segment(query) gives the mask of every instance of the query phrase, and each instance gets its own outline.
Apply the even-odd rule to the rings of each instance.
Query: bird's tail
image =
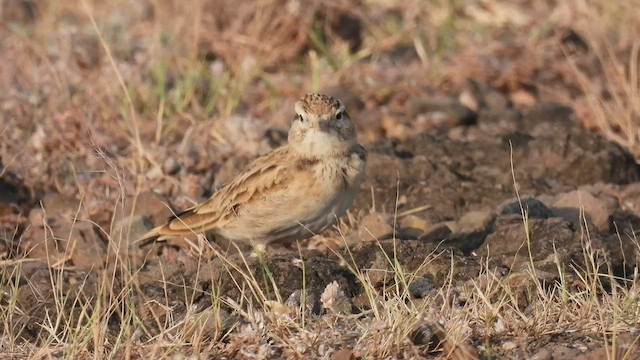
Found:
[[[139,247],[143,247],[149,245],[149,244],[158,240],[161,240],[162,230],[165,225],[161,225],[154,228],[149,231],[135,240],[135,241],[131,244]]]
[[[152,229],[132,243],[141,247],[150,244],[151,242],[164,240],[172,236],[196,234],[213,228],[212,224],[216,223],[211,221],[211,214],[201,214],[197,212],[197,208],[192,208],[174,215],[168,220],[168,222]]]

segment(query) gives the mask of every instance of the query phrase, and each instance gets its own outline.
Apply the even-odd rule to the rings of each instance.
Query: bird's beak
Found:
[[[330,122],[327,120],[321,120],[319,121],[318,122],[318,129],[321,131],[325,132],[329,132],[331,127]]]

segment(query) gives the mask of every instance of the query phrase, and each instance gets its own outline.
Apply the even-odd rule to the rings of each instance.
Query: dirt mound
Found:
[[[552,195],[584,185],[597,183],[626,184],[640,180],[640,168],[624,149],[596,134],[590,133],[574,124],[571,109],[557,105],[548,104],[537,106],[523,113],[507,110],[479,116],[478,125],[440,130],[438,134],[425,133],[404,142],[386,140],[373,146],[367,171],[368,177],[367,189],[373,188],[373,194],[363,190],[356,202],[358,208],[368,208],[374,197],[377,208],[393,213],[397,194],[403,196],[398,211],[429,205],[422,215],[434,222],[455,219],[470,210],[490,209],[515,195],[514,176],[521,194],[531,196]]]

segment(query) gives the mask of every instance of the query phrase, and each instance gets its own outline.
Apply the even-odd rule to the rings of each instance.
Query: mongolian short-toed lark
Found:
[[[340,100],[321,94],[307,94],[295,103],[296,115],[288,135],[288,143],[260,157],[251,163],[234,179],[218,190],[206,201],[177,215],[165,224],[150,231],[139,240],[144,242],[155,239],[163,240],[171,237],[209,231],[228,240],[240,242],[252,242],[256,244],[285,243],[307,238],[324,231],[346,212],[353,200],[363,177],[367,153],[363,147],[357,143],[356,127]]]

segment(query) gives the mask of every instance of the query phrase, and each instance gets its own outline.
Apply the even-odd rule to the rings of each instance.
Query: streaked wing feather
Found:
[[[206,201],[199,205],[180,214],[166,225],[161,233],[172,234],[181,233],[200,232],[214,229],[229,222],[243,206],[267,196],[271,193],[282,188],[283,184],[288,183],[288,177],[291,176],[282,165],[272,160],[284,155],[280,153],[287,150],[281,148],[263,157],[259,158],[247,167],[245,171],[240,174],[232,181],[217,191]]]

